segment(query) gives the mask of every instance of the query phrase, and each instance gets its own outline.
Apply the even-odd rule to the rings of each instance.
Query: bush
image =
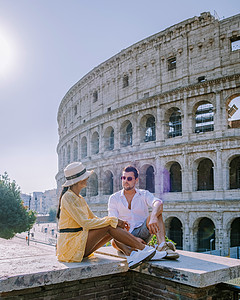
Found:
[[[27,208],[24,206],[20,196],[20,189],[15,182],[16,181],[11,182],[6,172],[4,175],[0,175],[0,237],[2,238],[9,239],[15,236],[15,234],[27,231],[31,229],[36,219],[36,214],[32,211],[27,211]]]
[[[153,246],[157,244],[157,240],[156,235],[153,235],[151,239],[148,244],[151,246]],[[165,241],[168,242],[170,241],[171,242],[175,245],[176,245],[176,243],[168,238],[169,237],[165,236]]]

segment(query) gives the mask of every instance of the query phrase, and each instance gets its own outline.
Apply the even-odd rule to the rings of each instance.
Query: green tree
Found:
[[[2,238],[9,239],[15,236],[16,233],[24,232],[30,230],[35,222],[36,218],[35,214],[32,210],[28,211],[26,207],[24,207],[23,203],[20,196],[20,189],[17,185],[15,181],[11,182],[6,172],[4,175],[0,175],[0,237]]]
[[[56,220],[56,213],[57,215],[56,209],[52,209],[52,207],[49,212],[49,216],[48,221],[51,222],[55,222]]]

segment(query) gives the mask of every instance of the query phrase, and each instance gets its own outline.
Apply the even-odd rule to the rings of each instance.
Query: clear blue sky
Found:
[[[199,1],[187,0],[180,1],[134,0],[27,0],[0,0],[0,119],[1,123],[0,138],[0,174],[6,171],[12,180],[16,181],[23,193],[31,193],[35,191],[43,191],[56,187],[55,176],[57,172],[57,158],[56,149],[58,141],[57,122],[57,112],[59,104],[66,93],[78,80],[96,66],[132,44],[186,19],[196,16],[205,11],[210,11],[213,15],[215,10],[221,19],[240,13],[240,1],[204,0]]]

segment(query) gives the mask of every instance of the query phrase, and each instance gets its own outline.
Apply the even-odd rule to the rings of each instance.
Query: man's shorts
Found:
[[[134,229],[132,229],[134,230],[130,233],[137,237],[141,238],[142,239],[147,243],[150,241],[151,237],[151,235],[147,227],[146,222],[147,224],[147,218],[142,225]]]

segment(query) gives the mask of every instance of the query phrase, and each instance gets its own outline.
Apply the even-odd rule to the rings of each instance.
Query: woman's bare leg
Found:
[[[97,242],[92,248],[93,249],[89,249],[89,254],[83,256],[87,256],[89,255],[98,249],[103,246],[113,238],[111,236],[107,234],[107,235]],[[85,255],[86,253],[86,248],[85,250]],[[90,234],[90,231],[89,232]],[[88,242],[87,243],[88,245]]]
[[[112,238],[130,247],[130,250],[125,252],[126,255],[130,255],[131,251],[135,249],[138,249],[143,250],[145,246],[135,238],[135,237],[125,230],[119,227],[115,228],[111,227],[112,226],[108,226],[103,228],[97,229],[89,230],[88,235],[88,237],[86,245],[84,257],[88,256],[89,255],[100,247],[105,243]]]
[[[132,251],[131,247],[128,246],[115,240],[112,241],[112,246],[119,251],[125,253],[126,255],[130,255],[131,251]]]

